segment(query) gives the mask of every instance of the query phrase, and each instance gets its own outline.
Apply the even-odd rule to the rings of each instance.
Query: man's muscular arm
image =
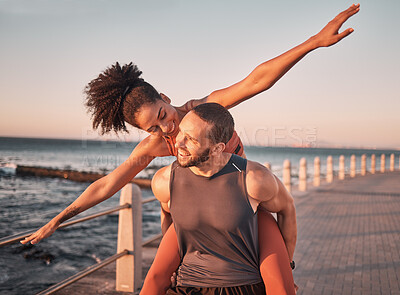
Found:
[[[248,161],[248,165],[246,179],[246,185],[249,196],[260,203],[260,206],[270,212],[277,213],[278,217],[278,225],[284,239],[290,260],[293,260],[294,253],[297,237],[296,213],[293,199],[282,183],[270,170],[258,163],[250,161]]]
[[[171,169],[171,165],[164,167],[157,171],[153,177],[151,184],[152,190],[154,194],[155,197],[160,201],[162,209],[162,212],[168,213],[169,215],[169,209],[170,193],[169,186]]]
[[[163,205],[164,204],[160,203],[161,207],[161,226],[162,234],[165,235],[165,234],[172,223],[173,223],[171,215],[168,210],[165,210]]]

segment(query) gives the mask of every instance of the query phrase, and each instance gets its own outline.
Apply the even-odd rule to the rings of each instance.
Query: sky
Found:
[[[91,119],[85,108],[83,90],[87,83],[107,67],[116,62],[125,63],[134,62],[143,73],[143,78],[171,98],[173,105],[181,105],[189,99],[203,97],[215,90],[227,87],[243,79],[259,64],[275,57],[303,42],[315,34],[337,14],[350,6],[353,2],[338,0],[236,1],[228,0],[216,1],[152,0],[148,1],[94,0],[0,0],[0,136],[91,139],[114,139],[116,135],[100,136],[91,126]],[[245,144],[277,146],[283,145],[381,148],[400,149],[400,57],[400,0],[367,0],[361,2],[361,11],[343,25],[343,29],[351,27],[355,30],[351,35],[332,47],[318,49],[310,53],[270,89],[232,109],[237,131]],[[119,140],[139,140],[146,135],[133,127],[129,135],[119,135]]]

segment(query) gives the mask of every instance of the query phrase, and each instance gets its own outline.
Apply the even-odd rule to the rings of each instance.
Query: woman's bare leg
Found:
[[[152,295],[165,294],[167,290],[171,284],[171,278],[173,274],[177,269],[179,267],[180,261],[179,249],[175,229],[173,225],[171,225],[163,237],[152,265],[145,279],[143,287],[140,293],[142,295]]]
[[[294,282],[288,254],[284,241],[275,219],[270,213],[260,209],[258,212],[258,228],[260,257],[260,272],[266,288],[266,293],[270,295],[281,294],[295,294]]]

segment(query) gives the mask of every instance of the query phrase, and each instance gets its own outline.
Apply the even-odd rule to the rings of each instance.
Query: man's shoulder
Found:
[[[248,160],[247,161],[247,173],[253,177],[263,177],[267,175],[271,175],[272,173],[269,169],[260,163],[254,161]]]
[[[260,163],[248,160],[246,172],[246,185],[249,195],[255,199],[262,201],[264,197],[268,197],[274,195],[277,190],[277,182],[273,173],[266,167]]]
[[[170,178],[171,168],[173,164],[170,164],[170,165],[163,167],[156,172],[153,178],[152,183],[158,182],[169,181]]]
[[[151,183],[152,189],[155,196],[158,200],[165,203],[169,201],[170,196],[169,195],[169,186],[170,176],[172,164],[167,166],[166,166],[157,171],[154,176]]]

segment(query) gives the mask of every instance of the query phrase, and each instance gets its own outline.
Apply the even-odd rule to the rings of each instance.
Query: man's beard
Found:
[[[191,159],[187,162],[186,163],[182,163],[179,158],[179,155],[177,158],[178,165],[184,168],[190,167],[197,166],[202,163],[208,160],[209,158],[210,149],[208,147],[202,154],[196,157]]]

